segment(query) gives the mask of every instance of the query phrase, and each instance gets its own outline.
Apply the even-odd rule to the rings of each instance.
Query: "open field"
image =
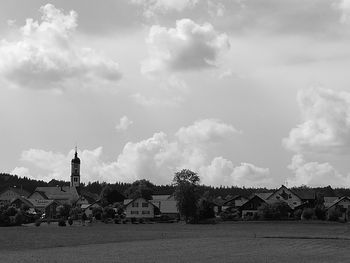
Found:
[[[96,224],[88,227],[73,226],[61,227],[54,225],[48,226],[44,224],[39,227],[22,227],[0,228],[0,262],[143,262],[282,262],[346,262],[350,262],[350,224],[286,222],[239,222],[214,225],[159,224],[129,225]]]

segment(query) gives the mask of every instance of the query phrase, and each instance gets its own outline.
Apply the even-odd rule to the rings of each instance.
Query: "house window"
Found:
[[[142,214],[150,214],[150,211],[142,211]]]
[[[142,207],[148,207],[148,203],[147,202],[143,202],[142,205]]]
[[[74,180],[74,182],[77,182],[78,180],[79,179],[75,177]]]
[[[132,207],[139,207],[139,204],[137,202],[133,202],[132,205]]]
[[[131,214],[139,214],[138,211],[131,211]]]

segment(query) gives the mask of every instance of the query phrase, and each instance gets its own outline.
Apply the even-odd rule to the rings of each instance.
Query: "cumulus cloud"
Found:
[[[230,161],[222,157],[217,157],[212,160],[211,164],[200,169],[200,173],[203,179],[203,183],[216,186],[223,185],[234,185],[242,187],[244,186],[253,187],[275,187],[274,183],[270,175],[270,170],[267,168],[261,168],[249,163],[241,163],[240,165],[236,166]]]
[[[313,88],[299,91],[297,99],[301,113],[302,120],[303,122],[291,130],[288,137],[283,140],[283,144],[286,148],[299,153],[307,152],[316,153],[349,153],[350,145],[350,93],[320,88]]]
[[[298,154],[293,156],[291,164],[287,167],[294,172],[294,174],[289,181],[290,184],[295,186],[306,185],[313,187],[322,186],[326,186],[330,185],[334,187],[347,187],[350,182],[350,175],[345,176],[339,173],[332,165],[327,162],[326,163],[310,162],[306,162],[303,155]]]
[[[10,174],[17,175],[21,177],[33,178],[33,177],[30,173],[28,168],[24,167],[15,167],[10,173]]]
[[[238,132],[233,126],[214,119],[200,120],[187,127],[182,127],[175,135],[170,137],[163,132],[155,133],[152,137],[136,142],[127,142],[118,157],[113,161],[107,162],[103,160],[102,147],[91,150],[78,151],[81,162],[82,182],[99,180],[100,181],[114,182],[119,181],[132,182],[138,179],[147,179],[158,184],[169,184],[175,172],[184,168],[190,169],[200,174],[202,183],[214,185],[255,185],[259,183],[263,185],[269,185],[269,169],[257,167],[252,164],[244,163],[236,166],[230,161],[221,157],[213,156],[213,150]],[[42,171],[35,176],[26,168],[21,167],[14,170],[21,174],[30,174],[34,177],[49,180],[54,179],[69,180],[70,170],[70,161],[74,154],[73,150],[66,154],[58,153],[36,149],[30,149],[22,153],[21,160]]]
[[[0,75],[10,83],[16,86],[33,88],[34,89],[61,89],[73,81],[78,82],[81,84],[85,82],[96,82],[100,83],[113,82],[121,78],[121,74],[118,63],[104,56],[91,48],[82,47],[77,42],[74,36],[77,26],[77,14],[74,10],[66,13],[50,4],[48,4],[39,8],[42,15],[40,22],[32,19],[27,19],[24,26],[20,28],[18,39],[13,41],[8,41],[4,39],[0,42]]]
[[[130,119],[126,116],[122,116],[124,117],[120,118],[119,122],[116,126],[116,130],[121,131],[126,131],[133,123],[133,121],[129,120]]]
[[[219,54],[230,48],[228,35],[218,33],[211,24],[207,23],[200,25],[189,19],[177,20],[175,28],[167,28],[156,25],[152,26],[146,41],[149,51],[149,58],[143,62],[141,71],[146,74],[162,71],[179,72],[179,71],[198,70],[209,68],[216,67]]]
[[[222,121],[215,119],[205,119],[203,120],[197,121],[193,124],[187,127],[180,128],[176,135],[179,141],[183,143],[203,143],[214,142],[225,139],[228,139],[237,133],[241,133],[231,125],[222,122]]]
[[[166,13],[170,11],[175,11],[179,12],[185,10],[183,9],[194,7],[198,2],[198,0],[175,0],[177,1],[169,0],[132,0],[132,3],[138,5],[142,6],[144,9],[144,13],[143,13],[145,17],[151,17],[157,14],[158,13],[162,14]]]
[[[334,1],[333,6],[336,10],[340,11],[340,17],[339,21],[342,23],[349,23],[350,13],[350,1],[348,0],[342,0],[338,1]]]

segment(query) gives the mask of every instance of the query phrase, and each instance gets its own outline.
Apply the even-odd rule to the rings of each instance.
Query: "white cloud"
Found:
[[[16,175],[20,177],[22,177],[33,178],[29,171],[29,169],[25,167],[16,167],[9,173],[15,175]]]
[[[75,34],[77,26],[77,14],[74,10],[66,13],[50,4],[40,7],[42,15],[40,22],[32,19],[27,19],[25,25],[20,29],[17,41],[8,41],[4,39],[0,42],[0,76],[4,77],[8,82],[15,86],[26,87],[37,89],[62,89],[70,84],[78,83],[83,86],[86,83],[98,83],[113,82],[121,78],[121,73],[117,63],[92,49],[83,47],[76,41]]]
[[[219,120],[215,119],[205,119],[203,120],[197,121],[192,125],[185,127],[180,128],[176,135],[179,141],[183,143],[205,143],[214,142],[231,138],[236,134],[241,133],[231,125],[224,123]]]
[[[176,28],[167,28],[156,25],[152,26],[146,41],[149,49],[149,58],[143,62],[141,71],[146,74],[162,71],[178,72],[180,71],[197,70],[216,67],[219,54],[225,51],[230,47],[228,38],[226,34],[221,34],[217,33],[211,24],[207,23],[200,25],[189,19],[183,19],[176,22]]]
[[[339,10],[341,14],[340,19],[339,19],[341,23],[349,23],[350,13],[350,1],[348,0],[340,0],[338,1],[334,1],[333,6],[336,10]]]
[[[215,185],[242,185],[269,184],[269,170],[245,163],[235,167],[232,162],[220,157],[213,156],[213,150],[238,132],[232,126],[215,119],[209,119],[196,122],[190,126],[181,128],[171,140],[167,134],[162,132],[156,133],[150,138],[136,142],[127,142],[115,161],[105,162],[102,158],[102,146],[92,150],[83,150],[78,153],[81,160],[81,173],[83,182],[99,180],[100,181],[114,182],[118,181],[129,182],[144,178],[158,184],[169,184],[175,172],[184,168],[190,169],[200,174],[203,183]],[[48,180],[54,179],[69,180],[70,170],[70,161],[74,154],[73,149],[67,154],[57,153],[36,149],[30,149],[22,153],[21,160],[41,171],[37,175],[32,177]],[[21,174],[30,175],[29,170],[23,166],[14,170]]]
[[[122,116],[124,117],[120,118],[119,122],[116,126],[116,129],[119,131],[126,131],[133,123],[133,121],[129,120],[130,119],[126,116]]]
[[[274,183],[271,177],[270,172],[268,168],[261,168],[249,163],[242,163],[238,166],[234,166],[232,162],[222,157],[217,157],[212,160],[210,165],[201,168],[200,173],[203,179],[203,183],[216,186],[225,185],[233,185],[243,187],[243,186],[254,187],[275,187]]]
[[[283,144],[286,148],[299,153],[307,152],[316,153],[328,153],[332,152],[341,153],[349,153],[350,145],[350,93],[320,88],[311,88],[313,89],[301,90],[298,94],[298,103],[301,111],[302,123],[291,130],[288,138],[283,139]]]
[[[198,0],[175,0],[177,1],[171,0],[132,0],[132,3],[142,6],[143,6],[144,10],[144,16],[147,17],[151,17],[157,14],[158,13],[162,14],[166,13],[170,11],[175,11],[180,12],[187,8],[191,8],[195,6],[198,2]]]
[[[220,17],[224,16],[225,12],[225,8],[224,4],[216,1],[215,2],[210,0],[208,0],[208,12],[211,16],[216,17]]]
[[[334,187],[347,187],[350,182],[350,175],[345,176],[339,173],[331,164],[327,163],[309,162],[305,162],[304,157],[298,153],[297,155],[293,156],[292,161],[288,168],[294,172],[294,175],[290,178],[289,183],[294,186],[307,185],[313,187],[322,186],[326,186],[330,185]]]

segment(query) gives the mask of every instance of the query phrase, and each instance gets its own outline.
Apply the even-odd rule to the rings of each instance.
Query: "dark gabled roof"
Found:
[[[301,199],[304,200],[315,200],[316,198],[316,194],[314,190],[312,189],[288,189],[291,191]]]
[[[34,207],[34,206],[27,198],[21,197],[18,197],[14,198],[11,202],[12,205],[16,200],[20,200],[22,202],[26,204],[30,207]]]
[[[253,198],[255,196],[257,196],[263,200],[267,200],[274,192],[266,192],[262,193],[254,193],[254,194],[249,200]]]
[[[29,197],[33,195],[34,193],[38,193],[39,194],[45,199],[50,199],[46,196],[45,192],[37,190],[36,189],[33,193],[28,196]]]
[[[261,196],[255,195],[251,198],[240,207],[241,210],[244,210],[245,206],[246,206],[250,203],[253,202],[254,199],[257,199],[263,203],[266,203],[267,205],[267,201],[260,197]]]
[[[223,206],[224,205],[233,201],[239,198],[245,198],[247,201],[248,199],[240,195],[235,195],[235,196],[227,200],[224,200]]]

